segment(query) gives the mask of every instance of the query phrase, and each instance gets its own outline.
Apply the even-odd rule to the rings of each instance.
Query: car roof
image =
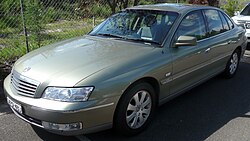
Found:
[[[136,9],[147,10],[152,10],[169,11],[178,12],[178,13],[182,11],[188,11],[192,9],[192,10],[197,9],[209,9],[214,8],[212,9],[217,9],[217,8],[209,6],[199,5],[183,4],[166,3],[161,3],[161,4],[145,5],[141,5],[129,8],[126,9],[133,9],[138,10]]]

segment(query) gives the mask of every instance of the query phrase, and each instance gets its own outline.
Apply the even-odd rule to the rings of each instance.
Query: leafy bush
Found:
[[[26,21],[27,28],[31,36],[28,38],[34,38],[35,44],[40,47],[41,43],[41,33],[44,28],[44,24],[45,24],[43,20],[43,10],[41,5],[40,4],[39,0],[32,0],[32,2],[28,2],[26,5],[25,17]]]
[[[90,11],[89,16],[91,17],[95,16],[93,17],[106,17],[110,16],[112,12],[111,11],[109,7],[104,5],[98,5],[96,4],[92,6]]]
[[[222,3],[221,4],[221,9],[222,9],[230,16],[234,16],[234,12],[236,11],[240,11],[243,7],[243,1],[241,0],[226,0]]]
[[[58,12],[52,7],[48,7],[46,11],[43,16],[43,18],[45,23],[49,23],[57,21],[59,18],[59,12]]]

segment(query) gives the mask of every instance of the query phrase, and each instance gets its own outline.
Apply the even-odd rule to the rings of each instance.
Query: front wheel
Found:
[[[155,99],[156,99],[154,90],[152,86],[147,83],[140,83],[136,85],[127,90],[122,97],[119,103],[116,111],[116,115],[114,121],[114,126],[115,130],[122,134],[127,135],[132,135],[136,134],[140,132],[144,129],[146,128],[153,116],[155,109],[156,104]]]
[[[232,78],[236,73],[239,65],[240,59],[240,52],[238,49],[234,51],[229,60],[226,67],[224,72],[224,76],[227,78]]]

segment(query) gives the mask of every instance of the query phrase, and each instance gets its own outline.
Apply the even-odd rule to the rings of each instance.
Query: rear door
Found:
[[[232,26],[231,28],[223,14],[219,11],[212,9],[208,10],[204,10],[204,14],[208,25],[209,41],[209,50],[211,59],[209,64],[209,68],[207,69],[211,70],[210,74],[220,71],[224,69],[229,58],[232,53],[233,50],[236,45],[237,41],[236,35],[233,35],[231,31],[233,27]]]

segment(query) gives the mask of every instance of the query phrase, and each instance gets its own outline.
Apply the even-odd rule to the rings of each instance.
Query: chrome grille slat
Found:
[[[23,96],[23,94],[31,96],[35,95],[34,94],[34,93],[20,89],[21,88],[17,88],[19,87],[15,85],[12,85],[15,89],[18,94],[22,94]]]
[[[31,97],[34,97],[35,94],[38,86],[40,85],[40,83],[32,79],[28,78],[24,76],[23,76],[15,71],[13,71],[12,74],[11,79],[11,83],[13,88],[16,92],[17,94]]]
[[[13,81],[12,80],[13,84],[17,90],[22,89],[26,90],[25,89],[27,90],[28,88],[27,88],[23,86],[18,84],[17,82]],[[33,92],[36,92],[32,89],[29,89],[29,90]]]
[[[20,81],[13,77],[13,82],[18,85],[18,84],[21,85],[28,87],[31,89],[36,89],[36,87],[34,86],[27,85],[27,84],[21,81]]]
[[[21,92],[26,93],[30,95],[33,95],[35,91],[32,90],[32,91],[25,90],[25,89],[16,85],[13,85],[18,92]]]
[[[22,92],[18,92],[19,95],[30,97],[33,97],[33,95],[27,94]]]

